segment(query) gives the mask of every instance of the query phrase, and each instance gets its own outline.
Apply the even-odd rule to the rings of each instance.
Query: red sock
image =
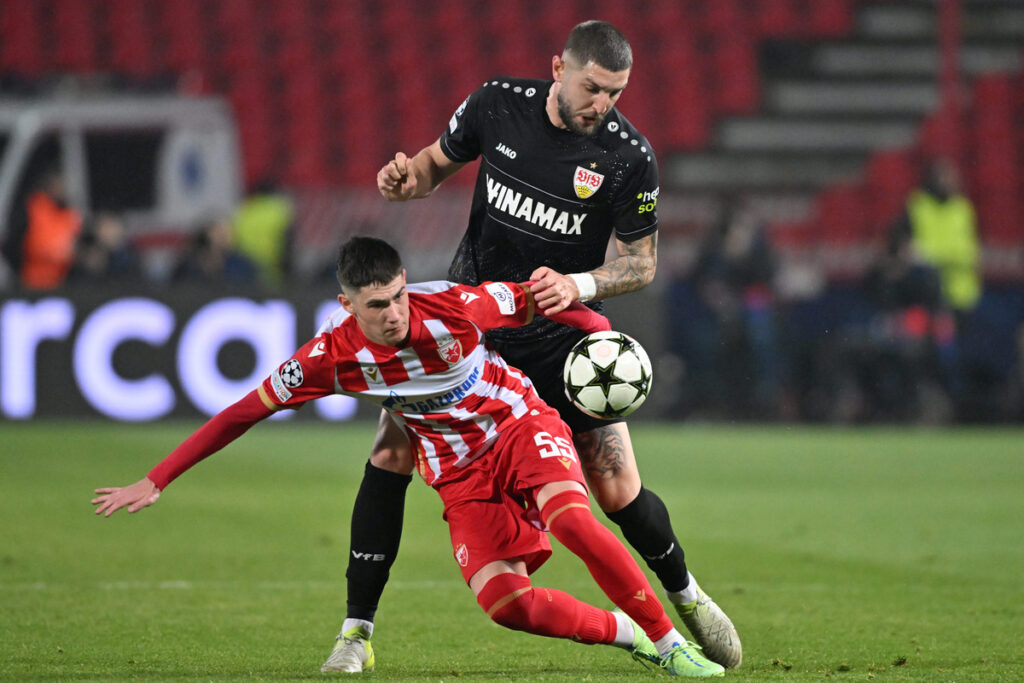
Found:
[[[590,510],[588,497],[580,491],[566,491],[552,497],[541,511],[542,518],[550,531],[562,544],[581,559],[605,594],[639,624],[651,639],[656,641],[674,628],[643,572],[617,537],[594,517]]]
[[[489,580],[477,596],[478,603],[496,623],[511,629],[549,637],[567,638],[587,644],[612,643],[616,634],[616,620],[612,614],[582,602],[562,591],[531,586],[529,578],[513,573],[502,573]]]

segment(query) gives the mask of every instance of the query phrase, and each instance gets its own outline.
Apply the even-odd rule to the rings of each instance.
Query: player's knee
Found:
[[[588,478],[588,483],[592,494],[599,507],[606,513],[612,513],[623,509],[635,500],[642,489],[642,485],[639,476],[635,473],[623,472],[614,478],[598,479]]]
[[[503,573],[489,580],[477,596],[478,603],[485,612],[495,623],[512,630],[531,631],[531,606],[534,595],[534,590],[527,577],[510,573]]]
[[[406,475],[411,474],[413,467],[413,460],[411,450],[406,443],[404,446],[393,447],[389,446],[382,446],[374,449],[370,457],[370,461],[374,467],[394,473]]]

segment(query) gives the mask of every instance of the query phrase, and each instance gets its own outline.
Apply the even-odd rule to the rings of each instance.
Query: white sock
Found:
[[[341,633],[343,634],[358,626],[365,630],[367,634],[368,639],[372,634],[374,626],[373,622],[359,619],[346,618],[343,624]]]
[[[617,647],[627,649],[631,649],[635,636],[633,624],[625,613],[614,611],[612,613],[616,620],[617,628],[615,638],[611,644]]]
[[[698,599],[697,586],[697,582],[689,571],[687,572],[688,582],[685,588],[680,591],[666,591],[666,595],[669,601],[674,604],[684,604],[696,601]]]
[[[675,646],[686,642],[682,635],[674,628],[654,643],[659,653],[663,656],[669,652]]]

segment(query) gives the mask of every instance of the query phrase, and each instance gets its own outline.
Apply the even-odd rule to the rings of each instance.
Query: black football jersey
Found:
[[[584,136],[553,126],[544,108],[552,81],[499,78],[487,82],[457,108],[440,140],[441,150],[454,162],[468,162],[482,156],[467,229],[448,272],[450,280],[475,285],[485,281],[525,281],[537,267],[547,266],[563,274],[592,270],[603,264],[611,235],[627,243],[657,231],[656,207],[659,187],[656,157],[649,143],[616,108],[610,111],[595,134]],[[527,341],[559,334],[561,326],[539,316],[531,325],[513,330],[496,330],[488,333],[496,339]],[[600,302],[593,302],[594,309],[601,310]]]

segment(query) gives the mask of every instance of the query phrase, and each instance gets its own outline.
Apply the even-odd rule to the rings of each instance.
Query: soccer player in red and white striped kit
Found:
[[[175,478],[281,408],[298,408],[310,400],[338,392],[378,403],[409,436],[420,476],[441,495],[455,556],[464,577],[488,616],[502,626],[535,634],[622,647],[643,663],[654,663],[682,675],[720,675],[724,668],[702,657],[675,629],[642,571],[619,540],[592,515],[581,468],[567,425],[538,396],[528,377],[506,364],[483,340],[486,330],[529,323],[535,312],[529,283],[488,282],[475,287],[440,281],[409,285],[398,253],[383,240],[355,236],[342,247],[338,260],[341,308],[325,324],[320,334],[305,344],[256,389],[215,416],[134,485],[96,489],[96,513],[108,516],[124,506],[132,513],[152,504]],[[586,604],[564,592],[532,586],[529,575],[551,555],[545,529],[583,561],[600,587],[623,612],[611,612]],[[610,327],[606,318],[579,304],[558,315],[558,320],[592,332]]]

